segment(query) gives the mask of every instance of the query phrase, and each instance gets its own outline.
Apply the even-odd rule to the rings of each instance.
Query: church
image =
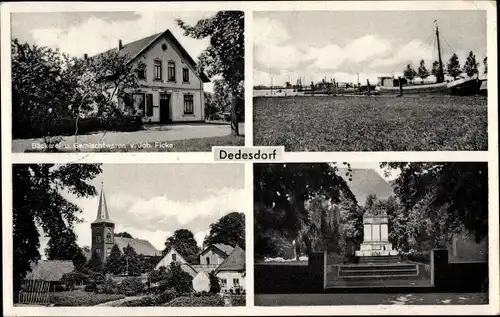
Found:
[[[149,241],[140,239],[120,237],[115,236],[114,233],[115,224],[110,217],[103,188],[102,187],[100,195],[96,219],[91,224],[91,234],[92,238],[91,245],[91,254],[96,253],[104,263],[110,255],[113,247],[116,244],[122,252],[128,245],[132,247],[138,255],[142,255],[146,258],[161,257],[162,255],[161,251],[157,250]]]

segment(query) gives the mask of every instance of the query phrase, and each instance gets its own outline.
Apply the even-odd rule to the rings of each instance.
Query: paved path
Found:
[[[78,136],[78,142],[80,146],[92,144],[102,144],[119,146],[129,144],[138,144],[148,142],[172,141],[199,138],[218,137],[230,135],[230,125],[204,124],[180,124],[178,125],[157,125],[145,126],[144,130],[133,132],[102,132]],[[39,144],[43,144],[43,139],[17,139],[12,141],[12,152],[21,152],[30,151]],[[74,136],[64,136],[60,146],[66,151],[74,151],[75,140]],[[81,152],[93,151],[87,148],[81,148]],[[240,130],[244,132],[244,124],[240,124]]]
[[[426,293],[422,294],[275,294],[255,295],[255,306],[309,306],[332,305],[444,305],[448,304],[453,305],[468,304],[466,305],[477,304],[487,304],[488,300],[487,294],[483,293]]]

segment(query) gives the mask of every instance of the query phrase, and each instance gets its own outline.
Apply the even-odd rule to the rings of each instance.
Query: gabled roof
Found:
[[[202,255],[207,251],[212,248],[216,248],[223,252],[224,254],[229,255],[234,249],[232,246],[224,244],[219,243],[215,244],[212,244],[208,246],[198,254]]]
[[[27,279],[41,280],[55,282],[60,280],[65,273],[71,273],[74,269],[74,265],[72,261],[54,260],[41,260],[36,263],[32,262],[31,265],[32,271],[27,273],[26,278]]]
[[[93,223],[100,223],[104,222],[108,223],[112,223],[107,206],[106,200],[105,197],[103,188],[102,186],[99,201],[98,209],[96,219]]]
[[[193,59],[171,32],[168,28],[165,32],[153,34],[153,35],[143,38],[127,44],[123,45],[122,49],[118,53],[123,56],[128,55],[130,58],[129,62],[133,61],[142,53],[148,49],[155,44],[158,40],[162,38],[166,38],[176,46],[180,52],[182,57],[190,63],[193,68],[196,69],[196,63]],[[198,74],[203,82],[206,83],[210,82],[209,78],[203,72]],[[113,48],[103,53],[95,55],[97,56],[109,52],[117,52],[119,48]]]
[[[216,272],[225,271],[245,271],[245,251],[238,245],[237,244],[232,252],[217,269]]]
[[[147,256],[162,256],[161,252],[154,247],[149,241],[140,239],[134,239],[114,236],[115,242],[121,251],[129,245],[134,249],[137,254]]]
[[[375,194],[380,199],[386,199],[394,194],[392,186],[373,169],[352,169],[352,180],[350,181],[348,176],[345,175],[348,170],[344,168],[339,168],[338,174],[343,178],[356,198],[358,205],[364,205],[366,198],[369,194]]]

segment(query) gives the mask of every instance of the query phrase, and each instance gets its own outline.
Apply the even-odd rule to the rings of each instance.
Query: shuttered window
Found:
[[[151,94],[147,94],[146,97],[146,116],[150,117],[153,116],[153,95]]]

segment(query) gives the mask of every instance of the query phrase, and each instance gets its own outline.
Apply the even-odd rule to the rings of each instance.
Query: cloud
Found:
[[[259,46],[267,46],[271,44],[277,45],[281,44],[285,42],[291,38],[288,32],[282,24],[277,20],[273,19],[267,18],[255,18],[253,21],[254,45]]]
[[[413,64],[414,67],[418,67],[418,64],[422,58],[426,61],[430,61],[430,65],[432,65],[432,62],[435,58],[432,49],[425,44],[419,40],[414,40],[402,46],[397,50],[388,56],[384,58],[375,59],[369,66],[373,68],[388,66],[396,66],[403,65],[408,63]]]
[[[162,250],[166,239],[177,229],[186,229],[191,230],[200,246],[209,229],[209,225],[230,212],[244,212],[241,202],[245,200],[245,193],[243,189],[224,188],[211,192],[210,196],[203,200],[192,202],[180,202],[165,196],[160,196],[145,198],[122,194],[111,195],[106,198],[111,218],[116,225],[115,232],[121,232],[126,231],[136,238],[150,241],[157,249]],[[96,217],[98,202],[98,196],[90,199],[77,199],[68,195],[66,198],[80,206],[84,212],[80,215],[84,222],[75,225],[78,246],[90,246],[91,242],[90,224]],[[40,254],[44,254],[48,239],[41,236]]]
[[[194,23],[199,19],[211,16],[214,13],[208,12],[184,12],[180,13],[164,12],[137,12],[139,18],[135,20],[119,21],[111,21],[95,17],[91,17],[82,23],[74,25],[68,28],[48,28],[32,29],[32,35],[36,44],[59,48],[62,51],[74,56],[81,56],[85,53],[92,55],[108,50],[117,46],[119,38],[125,44],[165,30],[170,29],[174,35],[195,60],[199,55],[209,44],[209,39],[198,40],[183,36],[181,30],[176,24],[175,19],[180,18],[190,23]]]
[[[354,40],[343,47],[332,44],[330,44],[321,48],[310,48],[310,55],[316,59],[315,66],[321,69],[336,69],[346,61],[357,63],[363,62],[377,56],[380,56],[387,53],[391,50],[391,44],[389,40],[383,39],[373,35],[368,34]]]

